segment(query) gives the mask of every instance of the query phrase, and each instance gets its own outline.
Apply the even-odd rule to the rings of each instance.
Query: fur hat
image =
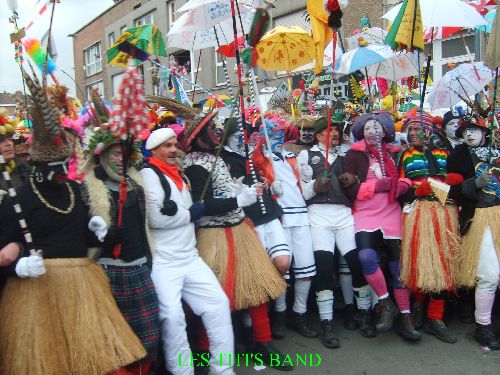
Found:
[[[352,127],[351,132],[354,137],[359,140],[364,139],[364,127],[366,123],[370,120],[375,120],[379,122],[382,126],[386,134],[383,140],[388,143],[393,141],[395,138],[395,127],[393,122],[392,117],[389,113],[382,111],[376,111],[367,113],[361,115],[356,118]]]
[[[145,146],[146,150],[152,150],[154,149],[166,141],[171,138],[176,137],[176,134],[173,129],[169,128],[162,128],[156,130],[151,133],[146,142]]]

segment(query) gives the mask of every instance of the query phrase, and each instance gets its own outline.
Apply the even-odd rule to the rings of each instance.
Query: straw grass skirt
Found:
[[[485,229],[489,226],[492,232],[496,253],[499,260],[500,258],[500,205],[486,208],[476,208],[475,213],[468,231],[463,237],[462,242],[461,258],[459,264],[459,269],[457,281],[459,286],[468,287],[474,287],[476,283],[476,274],[478,265],[481,246]]]
[[[46,274],[38,278],[29,278],[23,279],[10,277],[5,286],[0,304],[0,374],[21,375],[103,375],[144,358],[146,353],[141,343],[122,316],[112,296],[108,279],[100,265],[86,258],[73,259],[45,259]]]
[[[418,290],[425,293],[429,293],[453,290],[456,286],[456,276],[460,242],[458,216],[458,210],[456,206],[447,204],[444,206],[437,201],[417,200],[411,212],[403,215],[403,232],[401,258],[401,269],[400,278],[403,285],[414,291]]]
[[[201,257],[214,272],[230,301],[232,309],[239,310],[258,306],[281,295],[286,288],[286,284],[262,246],[256,233],[249,222],[246,220],[236,226],[223,228],[200,228],[197,232],[197,246]]]

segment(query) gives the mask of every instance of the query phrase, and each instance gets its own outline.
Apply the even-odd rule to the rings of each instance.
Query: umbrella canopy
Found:
[[[129,59],[133,58],[135,65],[143,61],[147,60],[150,55],[163,56],[167,56],[167,54],[162,34],[156,26],[151,23],[131,28],[125,31],[115,43],[106,51],[109,65],[128,66]]]
[[[392,81],[398,81],[403,78],[415,76],[419,75],[419,66],[422,67],[425,61],[425,56],[423,53],[419,54],[409,53],[396,53],[394,57],[388,59],[376,64],[372,65],[367,68],[368,75],[371,76],[382,78]],[[418,57],[420,55],[420,62],[419,64]]]
[[[190,0],[180,8],[176,12],[180,13],[191,10],[197,8],[202,8],[206,9],[211,8],[217,8],[213,11],[220,10],[225,11],[225,9],[229,8],[229,16],[231,15],[230,10],[230,0],[216,0],[218,1],[210,0]],[[254,8],[260,7],[260,0],[238,0],[238,5],[245,5]]]
[[[378,27],[371,27],[360,32],[347,38],[348,46],[349,49],[353,49],[358,47],[358,40],[361,36],[368,44],[384,44],[384,40],[388,32]]]
[[[362,69],[371,65],[379,63],[397,56],[388,45],[376,44],[372,44],[370,45],[356,48],[345,53],[336,61],[335,68],[335,73],[348,74],[355,72],[357,70]]]
[[[484,17],[488,24],[486,26],[482,26],[476,27],[476,29],[481,30],[487,33],[491,33],[493,26],[494,20],[496,16],[496,9],[494,9],[486,14]]]
[[[291,71],[313,61],[315,56],[315,47],[314,42],[308,32],[301,28],[296,26],[289,27],[279,26],[266,33],[255,47],[258,53],[258,57],[257,64],[263,69],[267,71]]]
[[[219,108],[224,107],[224,104],[229,107],[232,103],[232,101],[230,97],[224,94],[219,94],[221,95],[208,96],[207,98],[200,100],[199,104],[203,105],[204,107]]]
[[[213,27],[209,29],[203,29],[193,30],[193,27],[197,25],[197,20],[193,11],[188,11],[177,19],[167,34],[167,45],[169,48],[174,47],[191,50],[197,50],[217,46],[217,40]],[[234,41],[233,34],[233,26],[230,14],[226,19],[222,21],[215,26],[220,45],[226,45]],[[243,27],[243,33],[249,33],[255,12],[253,9],[244,6],[240,6],[241,15]],[[240,22],[237,22],[238,33],[242,33]]]
[[[440,108],[449,108],[456,104],[462,100],[467,101],[468,98],[482,91],[487,84],[494,78],[494,73],[480,62],[462,64],[456,68],[448,72],[435,84],[428,97],[428,102],[433,110]]]
[[[459,0],[419,0],[423,26],[426,27],[462,27],[473,28],[473,27],[487,24],[483,17],[479,14],[475,8]],[[399,4],[390,10],[381,17],[393,22],[398,14],[402,4]]]

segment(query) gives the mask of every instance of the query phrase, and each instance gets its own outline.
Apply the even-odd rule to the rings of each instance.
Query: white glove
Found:
[[[33,253],[28,257],[24,257],[20,258],[15,268],[15,271],[18,276],[22,278],[31,277],[38,277],[46,273],[46,269],[45,268],[43,259],[41,255],[43,251],[39,250]]]
[[[241,208],[249,206],[253,204],[257,201],[257,195],[256,188],[254,187],[248,187],[247,185],[243,185],[243,188],[240,194],[236,196],[238,207]]]
[[[93,216],[90,220],[88,224],[88,227],[90,231],[94,232],[94,233],[100,242],[103,242],[108,232],[108,226],[104,219],[100,216]]]
[[[1,204],[3,200],[5,195],[7,195],[7,191],[3,190],[0,189],[0,204]]]
[[[271,186],[271,192],[273,195],[282,196],[284,192],[283,189],[283,185],[282,181],[278,180],[275,180]]]
[[[237,197],[242,191],[243,187],[243,182],[244,176],[240,176],[242,177],[238,178],[239,179],[233,178],[232,182],[230,183],[229,184],[230,193],[230,197],[233,198]]]
[[[310,182],[312,179],[313,175],[313,171],[311,166],[307,164],[301,164],[299,168],[299,172],[301,179],[305,182]]]

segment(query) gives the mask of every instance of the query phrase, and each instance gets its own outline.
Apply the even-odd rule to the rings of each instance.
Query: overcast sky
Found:
[[[71,92],[75,92],[74,83],[60,70],[63,70],[74,78],[74,72],[72,38],[66,37],[114,4],[112,0],[62,0],[56,4],[52,29],[58,55],[56,65],[57,69],[56,74],[61,83],[69,87]],[[14,92],[22,89],[22,82],[20,70],[14,58],[14,45],[10,43],[10,33],[14,31],[14,26],[8,20],[12,13],[7,4],[16,1],[8,0],[0,0],[0,92]],[[36,0],[17,0],[19,17],[18,26],[27,26],[30,21],[34,21],[33,26],[27,30],[26,35],[40,40],[49,27],[51,5],[41,17],[36,11],[48,0],[41,0],[35,10]],[[25,60],[30,58],[24,53]]]

